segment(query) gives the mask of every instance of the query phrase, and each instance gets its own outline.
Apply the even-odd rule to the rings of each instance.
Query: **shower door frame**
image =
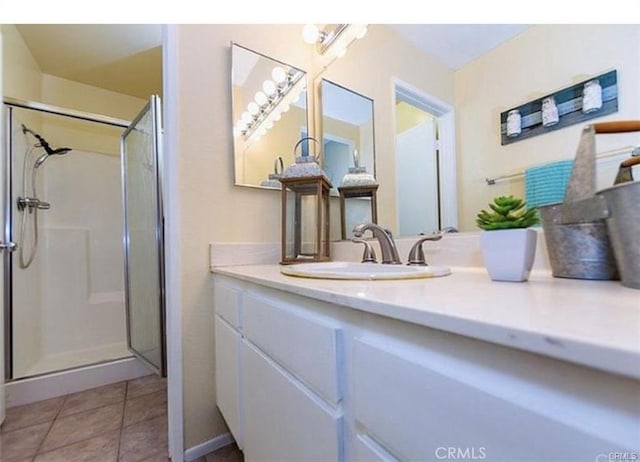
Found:
[[[5,178],[5,203],[2,204],[5,224],[0,241],[12,242],[13,217],[12,208],[12,168],[13,164],[12,155],[13,108],[20,108],[40,112],[118,127],[126,130],[132,122],[107,116],[69,109],[38,102],[21,100],[4,96],[5,128],[6,132],[4,152]],[[4,344],[5,378],[6,382],[23,379],[13,379],[13,295],[12,252],[3,252],[4,279],[0,282],[4,285],[3,310],[5,316],[4,331]],[[30,376],[28,378],[36,377],[70,369],[63,369]],[[74,369],[91,365],[90,364],[69,368]]]

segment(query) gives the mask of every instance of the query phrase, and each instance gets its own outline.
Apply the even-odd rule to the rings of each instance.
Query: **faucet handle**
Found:
[[[422,246],[423,242],[428,241],[436,241],[442,239],[444,232],[440,232],[420,238],[411,248],[408,258],[408,262],[407,265],[414,266],[428,266],[425,260],[424,252]]]
[[[352,242],[356,243],[360,243],[364,244],[364,250],[362,258],[362,263],[377,263],[376,256],[374,249],[370,242],[366,241],[367,240],[356,238],[352,238]]]

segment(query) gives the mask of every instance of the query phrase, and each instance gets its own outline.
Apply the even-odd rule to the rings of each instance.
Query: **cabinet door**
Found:
[[[317,462],[342,461],[342,414],[330,407],[251,344],[242,341],[242,365],[243,375],[242,388],[245,430],[244,437],[244,452],[247,461],[308,461]]]
[[[240,349],[240,334],[236,331],[223,319],[215,315],[215,337],[216,359],[215,367],[216,387],[216,398],[217,404],[239,448],[243,448],[241,403],[239,394],[241,381],[239,373]]]
[[[366,435],[399,460],[437,461],[447,458],[524,462],[555,461],[573,462],[597,460],[598,455],[621,451],[633,452],[633,448],[626,448],[561,422],[563,417],[574,412],[580,404],[573,403],[571,397],[557,396],[541,401],[538,409],[524,404],[533,402],[527,394],[533,390],[515,383],[516,393],[503,393],[509,378],[497,374],[488,381],[487,377],[492,371],[478,371],[475,376],[473,366],[420,349],[394,344],[394,340],[378,339],[374,341],[355,339],[353,354],[353,378],[354,414],[359,435]],[[543,383],[535,385],[538,394],[548,393]]]

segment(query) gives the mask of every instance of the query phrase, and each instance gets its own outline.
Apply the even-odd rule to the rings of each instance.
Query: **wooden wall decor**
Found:
[[[603,74],[595,76],[551,94],[539,98],[522,105],[508,109],[500,114],[501,134],[501,144],[506,145],[563,128],[595,118],[618,112],[618,100],[617,71],[613,70]],[[586,83],[597,79],[602,90],[602,106],[597,110],[587,113],[583,112],[583,93]],[[559,121],[554,125],[545,127],[542,123],[542,101],[549,97],[553,97],[557,106]],[[507,136],[507,119],[509,112],[515,110],[520,113],[521,121],[521,129],[519,134],[514,136]]]

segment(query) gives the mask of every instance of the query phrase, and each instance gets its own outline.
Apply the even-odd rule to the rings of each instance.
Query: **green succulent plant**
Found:
[[[537,212],[537,207],[526,207],[525,200],[512,196],[499,196],[494,198],[494,202],[489,204],[492,211],[489,212],[483,209],[478,213],[476,221],[478,227],[484,230],[497,230],[521,228],[526,228],[539,223],[539,218]]]

